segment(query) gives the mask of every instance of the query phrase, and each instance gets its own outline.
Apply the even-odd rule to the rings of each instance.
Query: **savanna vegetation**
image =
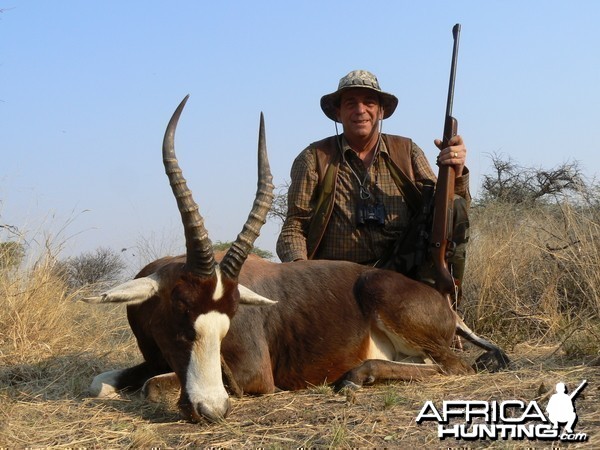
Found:
[[[597,448],[600,437],[599,386],[600,337],[600,208],[597,184],[583,179],[576,164],[564,165],[552,170],[528,169],[494,156],[495,172],[485,178],[481,197],[473,204],[470,245],[461,312],[472,329],[505,347],[514,364],[507,370],[496,374],[484,373],[466,377],[440,377],[418,382],[387,383],[353,392],[335,393],[327,386],[316,386],[301,392],[281,392],[273,395],[235,399],[231,415],[225,422],[193,424],[180,420],[173,396],[166,395],[162,403],[149,403],[133,392],[111,401],[90,399],[86,391],[93,377],[103,371],[130,365],[142,359],[127,324],[124,307],[111,305],[93,306],[76,301],[107,283],[121,281],[124,272],[118,253],[105,249],[64,260],[56,250],[62,243],[45,243],[46,250],[33,258],[27,256],[27,236],[12,225],[3,224],[5,242],[0,247],[0,448],[451,448],[537,448],[564,447],[560,442],[438,440],[434,424],[417,425],[414,420],[426,400],[539,400],[543,406],[559,380],[573,388],[586,378],[590,384],[577,399],[578,431],[588,434],[589,441],[568,445],[572,448]],[[473,359],[478,353],[467,347],[463,356]]]

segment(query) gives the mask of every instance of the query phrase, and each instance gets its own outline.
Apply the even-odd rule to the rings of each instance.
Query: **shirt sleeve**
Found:
[[[411,153],[413,168],[415,179],[418,185],[426,180],[430,180],[436,182],[437,178],[430,165],[422,149],[418,145],[413,142]],[[471,197],[469,189],[469,171],[467,167],[464,167],[462,176],[455,178],[455,194],[464,198],[469,205],[471,201]]]
[[[288,262],[307,258],[306,236],[314,213],[313,207],[318,185],[318,175],[316,165],[316,157],[311,148],[307,148],[298,155],[292,166],[290,175],[291,179],[287,197],[287,214],[276,245],[276,252],[282,262]]]

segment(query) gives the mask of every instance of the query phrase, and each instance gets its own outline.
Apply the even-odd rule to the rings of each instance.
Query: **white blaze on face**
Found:
[[[194,342],[187,371],[186,388],[187,393],[193,407],[200,407],[199,413],[214,418],[225,417],[229,406],[228,395],[223,385],[220,358],[220,349],[221,341],[229,329],[230,323],[229,317],[225,314],[213,311],[199,316],[194,325],[197,335],[196,341]]]

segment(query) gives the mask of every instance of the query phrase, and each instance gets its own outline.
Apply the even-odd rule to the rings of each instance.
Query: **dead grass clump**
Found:
[[[18,271],[4,271],[0,273],[0,295],[3,299],[3,306],[0,310],[0,344],[4,350],[2,354],[4,358],[17,358],[17,360],[9,360],[4,363],[15,363],[21,360],[30,361],[33,354],[39,357],[53,353],[55,346],[65,347],[69,339],[68,333],[70,327],[65,327],[64,319],[68,309],[68,304],[65,285],[60,278],[54,276],[52,269],[52,261],[48,258],[44,258],[35,264],[31,269]]]
[[[560,341],[573,328],[585,328],[597,323],[600,317],[600,248],[600,223],[595,209],[580,207],[567,203],[534,207],[522,207],[499,203],[475,211],[472,222],[472,236],[468,255],[463,304],[464,315],[477,331],[508,345],[530,340]]]
[[[124,360],[138,358],[137,351],[127,324],[123,308],[95,308],[75,301],[83,292],[70,292],[64,280],[55,269],[56,260],[48,250],[42,257],[26,266],[0,270],[0,405],[0,446],[10,444],[18,448],[34,443],[42,445],[56,445],[67,424],[63,420],[78,410],[93,376],[107,369],[107,365],[122,364]],[[40,441],[32,436],[44,436]]]
[[[46,254],[28,268],[0,272],[0,297],[3,303],[0,309],[0,361],[4,366],[37,363],[51,356],[73,353],[75,346],[77,353],[84,354],[98,349],[98,342],[108,338],[114,340],[130,339],[131,335],[124,321],[124,308],[95,308],[75,301],[85,294],[81,291],[70,292],[64,280],[54,269],[57,260]]]

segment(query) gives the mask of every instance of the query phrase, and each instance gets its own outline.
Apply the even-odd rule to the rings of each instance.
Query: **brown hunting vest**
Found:
[[[307,234],[307,247],[308,259],[313,259],[321,242],[334,207],[334,201],[338,168],[341,160],[337,137],[332,136],[313,143],[309,146],[315,153],[317,161],[317,168],[319,179],[317,206]],[[381,134],[389,154],[383,152],[379,153],[384,159],[390,171],[391,176],[404,198],[412,214],[417,213],[421,200],[421,193],[415,183],[411,155],[412,143],[411,139],[400,136]]]

